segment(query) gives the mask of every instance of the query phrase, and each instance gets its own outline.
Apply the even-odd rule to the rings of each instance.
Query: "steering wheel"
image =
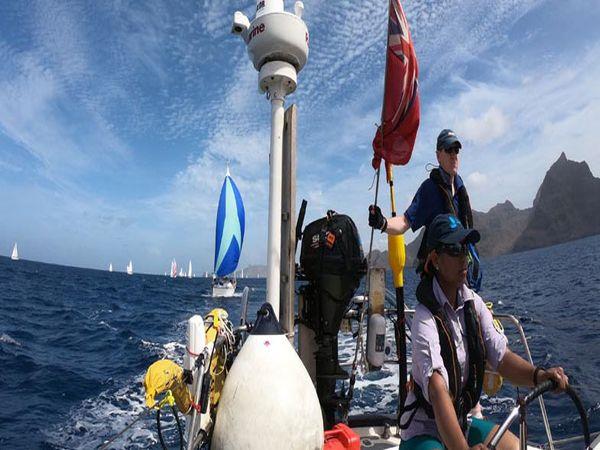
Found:
[[[513,409],[506,420],[502,424],[492,438],[488,446],[489,450],[495,450],[500,440],[511,424],[520,416],[522,426],[525,424],[526,407],[534,400],[548,391],[556,389],[557,383],[553,380],[548,380],[538,385],[525,397],[517,400],[517,405]],[[565,392],[571,399],[579,413],[581,419],[586,450],[591,448],[591,441],[587,416],[583,404],[573,388],[567,386]],[[526,445],[525,439],[521,439],[521,450]]]

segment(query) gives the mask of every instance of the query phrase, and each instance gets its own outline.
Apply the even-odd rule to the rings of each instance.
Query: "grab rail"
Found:
[[[508,314],[493,314],[493,317],[502,320],[507,320],[511,322],[517,329],[519,333],[521,341],[524,346],[526,353],[528,359],[531,364],[534,365],[525,334],[519,320],[515,316]],[[538,399],[540,406],[545,429],[548,440],[549,449],[554,450],[554,445],[551,431],[543,398],[541,395]]]

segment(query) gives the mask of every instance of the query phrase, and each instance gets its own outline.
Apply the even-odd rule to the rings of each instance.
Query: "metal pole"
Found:
[[[527,358],[530,363],[534,365],[532,357],[527,341],[524,331],[518,319],[512,315],[506,314],[494,314],[494,318],[506,319],[512,322],[516,327],[520,336],[520,339],[524,346]],[[539,396],[538,399],[540,406],[543,421],[545,429],[547,435],[548,443],[550,450],[554,450],[554,444],[550,426],[544,402],[542,396]]]
[[[276,315],[279,315],[280,301],[280,266],[281,256],[280,252],[281,240],[281,225],[282,173],[282,140],[284,120],[284,98],[283,89],[277,88],[270,91],[272,111],[272,123],[270,149],[269,207],[268,226],[267,263],[268,268],[267,283],[267,301],[271,304]]]
[[[294,343],[294,314],[295,292],[295,265],[296,231],[295,227],[296,215],[295,209],[296,187],[296,115],[297,107],[292,105],[285,111],[284,120],[283,147],[282,190],[281,265],[280,302],[280,312],[279,321],[286,333],[290,343]]]

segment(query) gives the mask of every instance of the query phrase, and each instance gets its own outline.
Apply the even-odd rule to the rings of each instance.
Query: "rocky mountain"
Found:
[[[482,256],[495,256],[512,252],[516,241],[520,237],[527,225],[531,214],[532,208],[524,209],[518,209],[507,199],[504,203],[498,204],[490,209],[487,213],[473,211],[475,228],[479,230],[482,238],[477,247]]]
[[[600,234],[600,179],[593,176],[589,167],[585,161],[580,162],[570,161],[563,152],[558,159],[547,172],[534,200],[531,216],[526,227],[514,244],[513,251],[519,251],[548,246],[593,235]]]
[[[266,278],[267,274],[267,266],[265,265],[250,265],[252,266],[248,266],[243,269],[244,277],[247,278]]]

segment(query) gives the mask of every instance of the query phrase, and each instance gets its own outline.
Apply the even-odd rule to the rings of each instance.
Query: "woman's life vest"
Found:
[[[464,320],[466,328],[468,360],[468,374],[465,386],[461,387],[461,370],[453,338],[452,329],[440,304],[433,293],[433,277],[425,276],[418,285],[416,293],[417,300],[429,310],[434,318],[438,332],[442,359],[448,374],[449,392],[458,419],[462,429],[466,430],[468,412],[478,403],[482,390],[486,359],[486,352],[479,319],[473,301],[464,302]],[[413,410],[405,424],[400,424],[400,429],[407,429],[418,408],[422,408],[430,419],[434,418],[433,406],[424,398],[421,386],[416,382],[412,382],[416,400],[402,408],[404,412]]]

